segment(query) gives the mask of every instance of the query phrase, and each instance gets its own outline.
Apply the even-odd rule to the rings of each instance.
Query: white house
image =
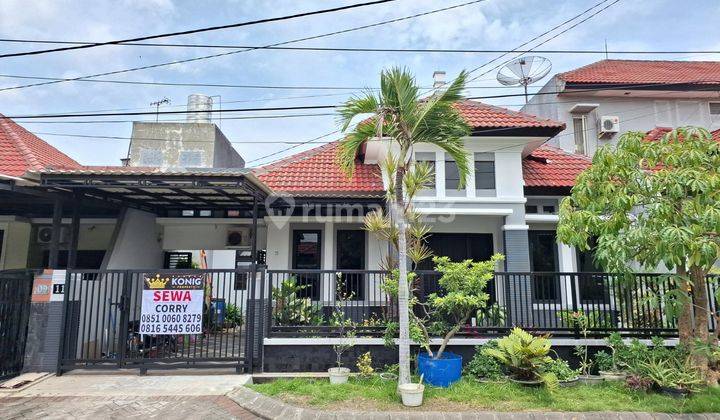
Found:
[[[720,128],[720,61],[666,61],[644,60],[612,60],[598,61],[582,67],[555,75],[538,91],[521,110],[526,112],[565,123],[566,129],[548,143],[568,151],[592,156],[597,149],[607,144],[614,144],[621,133],[632,131],[648,132],[656,127],[702,126],[712,131]]]

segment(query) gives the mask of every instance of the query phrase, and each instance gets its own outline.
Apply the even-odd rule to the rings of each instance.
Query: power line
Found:
[[[97,135],[91,135],[75,133],[68,133],[46,132],[33,131],[30,133],[37,135],[68,137],[89,139],[127,140],[172,142],[176,142],[177,140],[158,138],[134,137],[117,136]],[[310,140],[312,141],[290,141],[269,140],[265,141],[228,141],[233,144],[298,144],[298,145],[314,143],[320,143],[324,144],[329,142],[325,141],[321,142]],[[183,139],[182,143],[207,143],[207,140],[195,140]]]
[[[323,116],[336,116],[336,113],[305,113],[301,114],[289,114],[267,115],[238,116],[232,117],[223,117],[223,121],[228,120],[244,120],[267,119],[301,118]],[[55,120],[47,121],[37,120],[23,121],[23,124],[87,124],[110,123],[123,123],[146,122],[157,122],[153,119],[151,120],[81,120],[61,121]],[[158,122],[162,123],[185,122],[185,119],[165,119]],[[3,117],[7,119],[11,117]]]
[[[354,91],[363,89],[380,90],[375,87],[371,88],[356,86],[337,86],[315,85],[260,85],[238,84],[202,83],[168,82],[153,82],[145,81],[94,79],[86,79],[74,80],[70,78],[49,77],[1,74],[0,77],[11,78],[35,80],[68,81],[74,81],[100,83],[110,83],[140,85],[176,86],[185,87],[203,87],[226,88],[262,89],[275,90],[350,90]],[[468,89],[505,88],[515,88],[511,86],[467,86]],[[496,80],[493,78],[487,79],[478,79],[487,81]]]
[[[125,73],[168,66],[178,64],[198,61],[241,53],[269,47],[278,46],[327,37],[394,23],[419,17],[454,9],[482,2],[487,0],[475,0],[458,4],[411,15],[379,22],[311,36],[266,45],[261,48],[247,49],[227,52],[160,63],[131,68],[76,77],[58,81],[48,81],[23,85],[0,88],[0,92],[54,84],[85,79]]]
[[[55,52],[84,49],[92,48],[101,46],[121,44],[127,42],[134,42],[162,38],[172,37],[219,30],[242,27],[287,20],[348,10],[363,7],[391,2],[397,0],[377,0],[369,2],[350,5],[295,14],[230,24],[195,29],[168,33],[117,40],[64,47],[42,50],[29,51],[14,53],[0,54],[0,58],[14,57],[45,54]]]
[[[621,0],[615,0],[609,4],[604,4],[609,0],[604,0],[597,3],[592,7],[569,19],[527,42],[520,45],[518,49],[544,36],[549,34],[559,28],[598,7],[604,5],[601,9],[595,11],[588,16],[548,38],[544,40],[534,47],[528,50],[532,51],[539,47],[551,41],[573,29],[579,25],[585,22],[601,13],[619,2]],[[502,63],[480,74],[474,78],[468,79],[469,82],[473,81],[477,78],[487,74],[492,71],[500,67]],[[474,69],[469,73],[471,73],[499,59],[508,54],[507,52],[486,63],[481,66]],[[516,57],[520,56],[522,54],[518,54]]]
[[[549,49],[545,50],[491,49],[409,48],[382,48],[360,47],[298,47],[288,46],[266,47],[243,45],[219,44],[157,43],[120,42],[112,45],[122,46],[193,48],[236,49],[256,49],[290,51],[344,52],[381,52],[404,53],[456,53],[465,54],[512,53],[527,53],[532,52],[546,54],[590,54],[647,55],[701,54],[720,54],[720,50],[615,50],[595,49]],[[0,38],[0,42],[19,43],[78,45],[96,45],[95,43],[84,41],[68,41]]]
[[[92,117],[105,116],[161,115],[185,114],[195,112],[186,110],[176,110],[172,111],[153,111],[131,112],[107,113],[65,113],[24,115],[6,116],[3,118],[16,119],[60,118]],[[656,88],[699,83],[705,82],[702,80],[696,80],[687,82],[667,83],[625,84],[607,87],[586,89],[577,89],[569,92],[563,91],[554,91],[538,92],[534,94],[535,96],[546,95],[552,95],[564,93],[572,93],[573,94],[591,92],[613,90],[623,90],[650,87]],[[214,113],[256,112],[265,111],[280,111],[303,110],[332,109],[343,106],[339,104],[334,104],[330,105],[316,105],[273,107],[239,108],[232,108],[210,111]],[[468,97],[465,99],[488,99],[512,97],[524,97],[524,93],[517,94],[506,94]],[[710,89],[702,89],[708,91],[717,91],[717,86]]]
[[[271,153],[261,157],[247,161],[246,160],[246,164],[256,162],[285,152],[301,146],[301,145],[308,144],[313,141],[319,140],[326,137],[336,134],[340,132],[340,130],[335,130],[335,131],[316,137],[300,143],[281,150],[273,153]]]

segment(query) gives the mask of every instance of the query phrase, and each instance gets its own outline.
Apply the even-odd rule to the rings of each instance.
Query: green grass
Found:
[[[570,388],[560,388],[553,393],[541,388],[527,388],[512,383],[500,384],[483,384],[464,379],[449,388],[426,387],[423,410],[450,411],[481,410],[504,411],[639,411],[677,413],[720,412],[720,389],[709,389],[685,399],[676,399],[658,394],[630,391],[621,383],[608,383],[597,385],[580,385]],[[351,378],[349,383],[344,385],[330,385],[327,379],[283,379],[251,386],[255,391],[293,403],[316,408],[336,409],[399,410],[403,408],[396,393],[396,383],[383,381],[378,378],[366,379]]]

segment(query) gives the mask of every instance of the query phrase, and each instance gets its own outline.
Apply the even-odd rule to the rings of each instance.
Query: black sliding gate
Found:
[[[31,295],[34,276],[33,270],[0,270],[0,380],[16,376],[22,371],[29,318]]]
[[[142,374],[148,369],[201,368],[235,368],[237,372],[251,372],[256,337],[253,327],[258,300],[254,299],[257,280],[265,274],[259,270],[256,275],[249,270],[68,270],[65,288],[63,324],[63,340],[61,344],[58,372],[81,368],[87,369],[138,368]],[[182,275],[201,276],[204,286],[201,332],[189,334],[141,334],[140,327],[143,286],[146,278],[158,276],[165,278]]]

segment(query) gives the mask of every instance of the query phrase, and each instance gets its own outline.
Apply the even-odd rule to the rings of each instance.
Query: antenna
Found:
[[[538,56],[524,56],[509,61],[503,65],[497,74],[497,79],[499,83],[508,86],[523,86],[525,95],[526,103],[528,102],[528,94],[527,89],[528,85],[544,78],[550,71],[552,67],[550,61],[546,58]]]
[[[166,97],[165,97],[161,100],[155,101],[150,103],[151,106],[155,106],[156,108],[156,122],[158,122],[159,113],[159,109],[160,105],[165,104],[169,104],[172,102]]]

